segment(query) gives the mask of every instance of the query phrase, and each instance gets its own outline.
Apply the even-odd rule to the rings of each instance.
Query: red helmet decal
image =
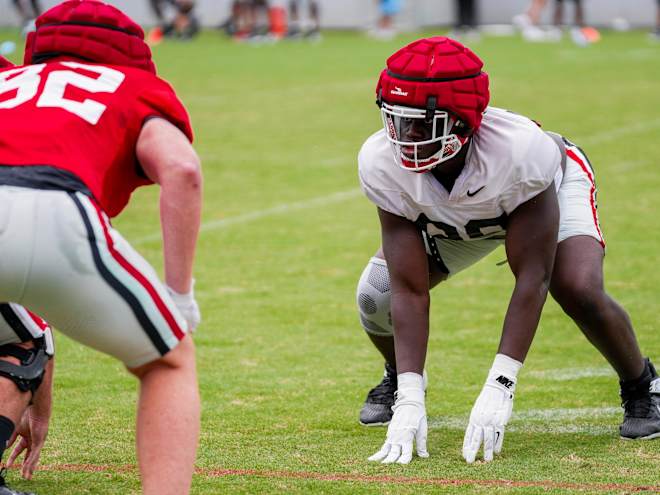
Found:
[[[36,30],[28,35],[24,59],[25,64],[37,63],[43,57],[65,57],[70,56],[95,63],[133,67],[156,73],[150,48],[144,41],[144,32],[139,25],[115,7],[97,0],[67,0],[40,15],[36,21]]]
[[[482,71],[483,63],[479,57],[461,43],[447,37],[433,37],[415,41],[394,53],[387,61],[387,68],[382,71],[377,87],[377,98],[390,104],[426,109],[429,104],[429,97],[434,97],[431,105],[435,108],[449,111],[459,117],[472,132],[480,126],[483,113],[489,102],[489,82],[487,73]]]

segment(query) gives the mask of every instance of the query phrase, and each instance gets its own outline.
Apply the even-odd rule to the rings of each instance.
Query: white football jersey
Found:
[[[383,130],[377,132],[364,143],[358,158],[361,187],[370,200],[383,210],[413,221],[430,236],[440,239],[462,240],[503,239],[506,231],[507,216],[520,205],[547,189],[555,180],[557,190],[562,181],[561,153],[553,140],[529,118],[497,108],[487,107],[480,129],[472,137],[464,168],[449,193],[431,173],[417,173],[400,168],[395,161],[392,149]]]

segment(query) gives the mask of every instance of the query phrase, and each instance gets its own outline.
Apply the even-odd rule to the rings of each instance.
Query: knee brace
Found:
[[[0,345],[0,375],[13,381],[21,392],[30,392],[34,393],[40,385],[43,379],[46,365],[50,357],[48,353],[46,340],[42,337],[34,340],[35,347],[28,349],[12,344]],[[15,364],[1,359],[3,356],[10,356],[19,360],[20,364]]]
[[[357,287],[357,303],[362,327],[369,334],[382,337],[393,336],[393,329],[390,308],[390,298],[391,294],[389,273],[387,267],[386,261],[373,256],[363,271]]]

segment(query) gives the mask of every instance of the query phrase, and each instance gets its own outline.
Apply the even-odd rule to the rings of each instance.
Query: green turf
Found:
[[[384,44],[351,33],[327,33],[320,44],[290,43],[260,46],[234,43],[207,32],[191,43],[165,43],[154,49],[161,74],[172,82],[191,112],[205,172],[205,223],[266,211],[272,212],[202,232],[197,263],[197,292],[204,319],[196,335],[203,402],[203,426],[193,493],[521,493],[605,492],[603,484],[660,485],[660,442],[626,443],[618,439],[618,384],[603,360],[553,302],[548,303],[532,349],[520,376],[514,414],[502,456],[490,464],[466,465],[460,456],[462,427],[494,356],[512,282],[508,268],[494,265],[504,257],[501,251],[434,291],[428,369],[430,381],[426,408],[433,426],[429,436],[430,458],[402,467],[367,463],[366,458],[380,447],[386,430],[359,427],[356,416],[367,390],[378,381],[382,362],[358,325],[354,301],[355,284],[365,264],[380,243],[375,208],[357,192],[356,155],[363,140],[380,126],[373,89],[386,57],[414,34]],[[569,43],[525,45],[517,39],[487,37],[472,46],[484,59],[492,80],[493,104],[535,117],[548,129],[562,132],[585,149],[597,171],[601,222],[607,239],[606,280],[610,293],[630,311],[643,351],[660,362],[660,336],[657,331],[658,293],[660,183],[658,137],[660,130],[660,44],[652,44],[642,31],[623,34],[604,33],[602,42],[584,49]],[[28,484],[9,474],[15,486],[44,494],[137,493],[139,487],[134,465],[133,431],[135,384],[118,363],[59,336],[54,417],[42,464],[107,466],[101,473],[43,470]],[[114,224],[158,268],[161,264],[155,187],[137,192],[131,206]],[[538,486],[407,484],[403,478],[540,482]],[[272,208],[306,202],[347,191],[345,199],[273,213]],[[556,380],[557,370],[595,368],[595,377]],[[237,475],[210,476],[220,469],[236,470]],[[0,38],[17,37],[14,32],[0,31]],[[633,491],[619,485],[611,493]],[[307,480],[285,472],[307,473]]]

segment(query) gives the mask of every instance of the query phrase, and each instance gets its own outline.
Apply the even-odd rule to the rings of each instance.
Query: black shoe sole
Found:
[[[626,440],[652,440],[658,438],[660,438],[660,432],[658,432],[642,437],[630,437],[620,436],[621,439]]]
[[[363,426],[370,427],[374,427],[385,426],[389,425],[390,421],[385,422],[369,423],[365,423],[361,421],[359,421],[359,424]]]

